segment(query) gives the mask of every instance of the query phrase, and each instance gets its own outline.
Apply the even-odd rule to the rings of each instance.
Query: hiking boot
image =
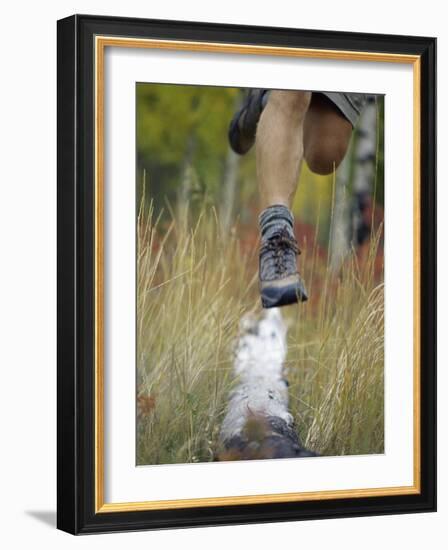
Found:
[[[297,256],[300,252],[296,241],[284,227],[263,242],[260,248],[259,263],[259,280],[262,305],[265,308],[277,307],[295,303],[302,301],[306,301],[308,297],[304,284],[297,270]]]
[[[244,101],[242,106],[235,114],[230,123],[228,134],[229,140],[231,147],[235,153],[242,155],[248,152],[254,144],[257,125],[262,111],[268,99],[267,89],[250,89]]]

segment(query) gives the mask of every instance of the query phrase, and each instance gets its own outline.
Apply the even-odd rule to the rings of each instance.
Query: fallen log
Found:
[[[229,398],[227,412],[222,425],[220,434],[221,450],[218,455],[218,460],[239,460],[284,458],[318,456],[302,446],[294,426],[294,420],[288,409],[288,384],[284,366],[287,350],[287,327],[278,308],[266,311],[261,319],[250,317],[243,318],[241,324],[241,334],[237,343],[234,367],[237,383]]]

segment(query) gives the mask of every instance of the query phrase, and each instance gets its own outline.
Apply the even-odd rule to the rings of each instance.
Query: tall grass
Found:
[[[307,447],[323,455],[337,455],[383,453],[384,449],[384,284],[373,276],[381,231],[381,227],[369,243],[365,258],[361,264],[354,250],[348,257],[340,273],[332,273],[323,262],[317,268],[323,276],[323,282],[314,299],[317,303],[314,311],[310,308],[288,308],[290,326],[287,367],[289,372],[291,411],[296,421],[300,437]]]
[[[188,211],[181,217],[173,215],[171,224],[162,227],[162,220],[155,219],[152,207],[142,208],[138,216],[137,377],[137,464],[158,464],[211,461],[216,457],[220,425],[224,416],[229,393],[234,383],[232,350],[241,317],[246,311],[260,312],[257,282],[257,246],[243,247],[238,226],[228,235],[223,235],[214,208],[204,208],[193,225],[187,221]],[[325,455],[381,453],[384,447],[383,380],[384,340],[383,322],[384,304],[382,283],[374,274],[380,232],[371,240],[363,262],[352,252],[339,273],[331,273],[326,260],[311,246],[301,258],[301,271],[311,293],[310,302],[281,309],[289,326],[287,367],[291,410],[301,439],[309,448]]]

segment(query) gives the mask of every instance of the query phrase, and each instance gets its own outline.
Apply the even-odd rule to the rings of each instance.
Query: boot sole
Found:
[[[293,284],[283,287],[266,287],[261,290],[261,297],[262,307],[266,309],[275,307],[279,307],[300,302],[304,302],[308,300],[308,295],[303,285],[299,284]]]

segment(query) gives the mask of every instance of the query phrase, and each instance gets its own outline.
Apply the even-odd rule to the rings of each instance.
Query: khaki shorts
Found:
[[[355,126],[362,110],[367,100],[367,94],[353,93],[331,92],[320,92],[331,100],[351,123],[353,127]]]
[[[353,127],[356,125],[360,114],[367,100],[368,96],[367,94],[355,93],[329,92],[312,92],[315,93],[320,93],[324,95],[333,102],[342,113],[349,121]],[[269,92],[271,90],[263,90],[262,101],[263,108],[267,103]]]

